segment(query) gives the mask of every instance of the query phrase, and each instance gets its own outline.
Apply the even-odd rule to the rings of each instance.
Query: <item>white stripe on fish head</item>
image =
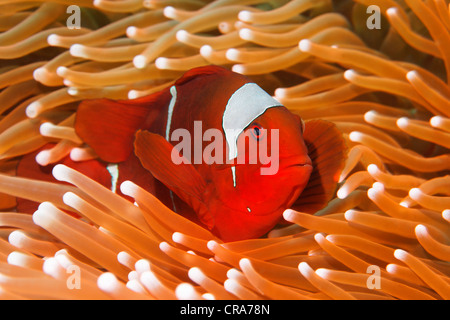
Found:
[[[254,83],[246,83],[232,94],[225,108],[223,115],[222,124],[228,147],[228,160],[236,159],[238,155],[237,144],[237,139],[244,129],[269,108],[282,106],[282,104],[276,100],[256,84]],[[236,179],[234,166],[232,169],[234,187],[236,187]]]

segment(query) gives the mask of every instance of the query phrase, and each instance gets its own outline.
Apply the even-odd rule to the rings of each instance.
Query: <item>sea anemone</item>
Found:
[[[82,1],[28,2],[0,0],[0,267],[0,299],[400,299],[450,299],[450,102],[450,8],[447,0],[370,0],[322,1],[304,0],[244,1],[164,0]],[[133,203],[63,162],[64,158],[77,163],[98,157],[77,135],[73,127],[78,101],[94,98],[130,99],[154,93],[170,85],[186,70],[211,63],[249,76],[296,114],[307,120],[318,118],[334,122],[348,143],[348,156],[336,194],[326,207],[313,215],[288,209],[283,216],[292,225],[275,227],[266,237],[225,243],[201,227],[171,211],[154,196],[129,180],[117,186]],[[27,169],[52,168],[53,180],[31,179],[16,172],[17,162],[34,155]],[[21,211],[17,199],[27,199],[40,204],[34,214]]]

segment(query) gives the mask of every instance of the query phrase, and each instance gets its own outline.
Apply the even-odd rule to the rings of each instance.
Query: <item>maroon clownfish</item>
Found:
[[[333,195],[345,158],[346,147],[342,135],[331,122],[319,120],[310,121],[305,123],[245,76],[238,74],[217,66],[207,66],[193,69],[187,72],[169,88],[148,96],[136,99],[116,101],[107,99],[85,100],[78,106],[75,127],[76,132],[85,143],[91,147],[104,162],[117,165],[114,186],[129,179],[152,193],[170,208],[206,227],[223,240],[228,241],[260,237],[269,231],[282,220],[282,213],[287,208],[313,213],[326,205]]]
[[[285,209],[290,207],[305,212],[313,212],[326,205],[336,188],[337,180],[344,163],[346,147],[342,135],[332,123],[319,120],[310,121],[303,124],[301,120],[246,77],[217,66],[207,66],[193,69],[187,72],[169,88],[152,95],[132,100],[115,101],[104,99],[83,101],[78,108],[75,128],[78,135],[107,163],[118,163],[118,183],[129,179],[153,193],[170,208],[204,225],[225,241],[259,237],[271,230],[280,220]]]

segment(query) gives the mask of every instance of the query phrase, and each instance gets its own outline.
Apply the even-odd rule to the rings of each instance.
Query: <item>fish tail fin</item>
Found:
[[[68,183],[59,181],[52,175],[52,170],[56,163],[54,163],[44,166],[39,165],[34,158],[42,151],[51,149],[56,145],[52,143],[48,143],[41,148],[25,155],[18,161],[15,171],[15,176],[41,182],[49,182],[61,185],[69,185]],[[58,162],[78,171],[84,175],[97,182],[109,189],[111,188],[111,176],[107,168],[107,164],[101,161],[94,159],[78,162],[72,160],[68,155]],[[25,198],[17,197],[16,202],[16,212],[31,213],[36,212],[41,201],[50,200],[41,197],[37,197],[30,191]],[[74,210],[64,204],[61,198],[59,206],[75,217],[80,217]],[[63,193],[64,188],[60,189]]]

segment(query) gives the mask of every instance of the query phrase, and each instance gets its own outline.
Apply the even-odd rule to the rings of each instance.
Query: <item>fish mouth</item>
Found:
[[[302,156],[294,156],[287,158],[282,159],[281,158],[282,168],[303,167],[312,167],[312,163],[308,155],[304,156],[300,155]]]
[[[295,163],[297,164],[293,164],[285,167],[285,168],[300,167],[312,167],[312,164],[302,163]]]
[[[280,171],[285,172],[281,175],[283,175],[284,179],[287,179],[287,183],[292,187],[296,188],[299,187],[302,191],[309,180],[310,174],[312,173],[313,169],[312,161],[310,160],[309,156],[305,156],[297,156],[288,158],[281,162]],[[293,199],[289,199],[290,202]]]

